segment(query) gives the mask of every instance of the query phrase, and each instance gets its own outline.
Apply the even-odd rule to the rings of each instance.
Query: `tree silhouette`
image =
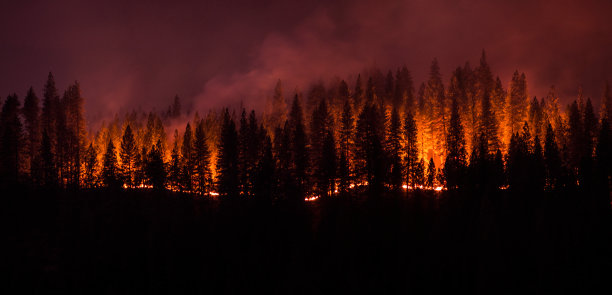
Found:
[[[38,157],[38,153],[40,149],[40,144],[41,138],[39,114],[40,113],[39,104],[39,100],[32,87],[30,87],[24,101],[23,112],[26,135],[26,148],[27,146],[26,156],[27,170],[32,181],[36,183],[38,180],[36,176],[40,172],[35,170],[37,165],[35,161]]]
[[[401,119],[398,111],[396,108],[392,108],[391,119],[387,140],[387,149],[389,157],[390,163],[390,170],[389,181],[391,186],[394,190],[398,190],[401,188],[403,179],[403,173],[402,160],[400,155],[402,146],[401,145],[401,127],[402,129]]]
[[[120,155],[121,163],[120,170],[122,175],[123,183],[129,187],[132,187],[134,183],[134,175],[136,163],[136,158],[137,150],[132,130],[129,124],[128,124],[124,132],[121,143],[120,148]]]
[[[91,188],[95,187],[97,182],[96,179],[97,154],[91,142],[85,153],[84,170],[84,179],[85,187]]]
[[[194,155],[193,137],[193,133],[191,128],[190,123],[187,123],[183,137],[183,141],[181,147],[181,166],[180,177],[181,187],[185,190],[189,192],[193,190],[193,178],[195,170]]]
[[[206,194],[210,191],[212,183],[212,177],[210,167],[210,153],[207,142],[206,135],[204,129],[204,121],[200,121],[196,128],[195,135],[194,157],[194,161],[196,174],[196,191],[200,194]]]
[[[165,165],[161,151],[162,145],[161,140],[158,140],[149,153],[147,157],[146,172],[147,179],[149,180],[150,185],[152,185],[154,189],[159,190],[165,189],[166,176]]]
[[[446,139],[446,143],[447,155],[443,171],[447,182],[447,187],[450,189],[456,189],[463,185],[463,179],[466,167],[466,151],[463,130],[458,111],[457,101],[455,99],[452,104],[449,126],[449,130]]]
[[[19,117],[20,105],[17,95],[13,94],[8,96],[2,107],[0,115],[0,166],[0,183],[10,186],[15,185],[20,181],[22,168],[23,152],[20,144],[23,139],[22,123]]]
[[[303,115],[301,106],[297,93],[294,98],[289,116],[288,124],[290,140],[291,172],[296,187],[295,194],[297,196],[296,200],[302,200],[302,196],[307,193],[308,183],[308,171],[309,155],[307,147],[307,143],[308,141],[303,121]]]
[[[106,150],[103,160],[102,174],[102,178],[104,186],[110,188],[116,188],[120,186],[118,166],[117,165],[117,159],[114,145],[111,139],[109,139]]]
[[[229,109],[224,109],[220,141],[218,147],[218,160],[217,158],[218,180],[217,185],[219,194],[230,197],[237,197],[239,193],[238,154],[238,137],[235,124],[229,113]]]
[[[352,180],[352,172],[353,154],[352,152],[354,144],[354,119],[350,102],[347,100],[344,105],[341,118],[340,131],[340,139],[339,164],[338,162],[339,170],[339,191],[345,193],[349,187]]]

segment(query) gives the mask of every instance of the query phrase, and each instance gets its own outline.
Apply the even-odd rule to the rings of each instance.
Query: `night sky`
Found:
[[[482,49],[486,50],[493,73],[501,76],[505,88],[515,68],[527,74],[530,96],[544,96],[551,84],[555,84],[565,104],[574,99],[579,85],[583,85],[585,95],[591,97],[598,106],[604,81],[612,78],[612,1],[384,1],[303,1],[186,1],[179,5],[171,1],[142,1],[109,0],[96,3],[88,1],[4,1],[0,6],[0,72],[0,93],[3,98],[15,91],[22,98],[32,85],[40,97],[47,73],[52,70],[61,91],[75,79],[81,83],[88,120],[97,120],[138,106],[144,110],[165,108],[176,93],[198,111],[243,101],[246,106],[260,108],[279,77],[283,80],[287,91],[307,89],[310,82],[337,76],[354,81],[354,74],[374,64],[384,71],[406,64],[413,74],[417,85],[425,79],[432,59],[437,56],[446,84],[453,68],[468,61],[476,67]]]

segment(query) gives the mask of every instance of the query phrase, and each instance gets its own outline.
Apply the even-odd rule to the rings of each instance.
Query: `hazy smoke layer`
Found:
[[[426,78],[432,57],[439,59],[446,83],[451,69],[468,61],[476,65],[482,49],[486,49],[490,65],[506,84],[515,68],[527,73],[531,95],[544,96],[551,84],[555,84],[564,103],[575,97],[578,85],[583,85],[585,95],[593,97],[597,106],[604,80],[610,78],[612,63],[612,23],[607,19],[612,8],[611,1],[330,1],[322,4],[302,0],[299,5],[288,1],[197,1],[175,4],[111,0],[93,4],[76,1],[36,1],[32,3],[17,1],[1,4],[0,35],[3,44],[0,48],[0,95],[16,92],[22,97],[29,86],[34,86],[40,97],[47,71],[54,71],[60,89],[77,79],[81,82],[89,120],[95,120],[133,108],[165,108],[177,93],[187,105],[202,109],[243,102],[246,106],[260,108],[279,77],[283,80],[287,96],[295,89],[306,89],[310,82],[337,76],[353,81],[354,75],[365,67],[375,65],[384,70],[406,64],[418,83]]]

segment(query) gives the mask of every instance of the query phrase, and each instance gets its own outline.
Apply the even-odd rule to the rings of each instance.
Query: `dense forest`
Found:
[[[428,80],[415,89],[409,70],[405,67],[384,74],[376,68],[360,73],[351,87],[345,80],[313,83],[305,95],[296,92],[289,101],[279,79],[263,113],[241,109],[210,110],[204,115],[183,110],[178,95],[165,112],[131,112],[105,123],[97,130],[90,130],[83,115],[84,101],[78,81],[69,86],[60,97],[51,72],[43,89],[42,106],[34,88],[29,89],[22,104],[16,94],[10,95],[2,103],[0,167],[2,186],[29,185],[59,189],[87,189],[105,187],[164,189],[208,196],[220,196],[308,200],[356,191],[380,192],[392,190],[478,188],[488,190],[502,189],[540,191],[571,188],[609,190],[612,175],[610,125],[612,114],[612,97],[607,84],[602,95],[600,111],[596,112],[590,99],[583,98],[580,90],[572,104],[561,106],[554,87],[541,99],[529,96],[525,74],[515,71],[507,88],[492,74],[483,52],[478,66],[474,69],[467,63],[453,71],[448,82],[444,85],[437,61],[432,62]],[[183,125],[173,131],[168,137],[167,128]]]
[[[96,131],[85,120],[80,86],[76,81],[60,96],[51,72],[44,86],[41,100],[31,87],[22,103],[16,93],[3,100],[0,118],[0,187],[3,198],[0,226],[5,234],[6,255],[2,264],[8,274],[0,285],[10,293],[243,293],[257,291],[269,293],[476,293],[594,293],[608,287],[612,272],[610,187],[612,178],[611,138],[612,96],[606,84],[599,110],[580,94],[567,106],[562,106],[553,86],[545,98],[529,97],[526,76],[516,71],[506,89],[490,70],[483,52],[479,65],[474,69],[467,63],[453,71],[445,85],[436,60],[432,61],[429,78],[416,89],[406,66],[385,74],[374,67],[357,74],[351,85],[342,79],[313,83],[306,92],[287,94],[279,79],[262,111],[224,108],[201,113],[184,108],[176,96],[165,111],[129,112],[102,124]]]

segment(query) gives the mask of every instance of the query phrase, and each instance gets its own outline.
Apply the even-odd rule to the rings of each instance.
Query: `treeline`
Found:
[[[356,191],[379,192],[434,188],[492,190],[506,189],[529,192],[572,189],[605,191],[608,197],[612,174],[610,124],[612,101],[608,86],[603,91],[600,115],[596,113],[590,100],[580,95],[563,110],[553,87],[545,98],[529,98],[525,74],[515,72],[507,88],[492,74],[483,51],[478,67],[472,69],[469,63],[455,69],[445,86],[436,59],[432,63],[429,78],[415,90],[410,72],[405,66],[384,75],[379,69],[371,69],[358,75],[352,86],[340,79],[312,84],[304,96],[297,92],[288,103],[279,80],[264,112],[224,109],[219,113],[211,109],[205,116],[183,112],[179,98],[175,97],[168,111],[144,113],[131,112],[88,134],[82,113],[83,101],[78,83],[69,86],[60,99],[51,73],[43,90],[42,109],[33,88],[28,91],[22,107],[17,95],[9,95],[1,107],[0,169],[3,186],[31,184],[40,187],[66,189],[109,187],[167,189],[197,194],[302,200],[306,197],[346,194]],[[181,132],[176,129],[170,142],[164,130],[181,123],[186,116],[192,117]]]

